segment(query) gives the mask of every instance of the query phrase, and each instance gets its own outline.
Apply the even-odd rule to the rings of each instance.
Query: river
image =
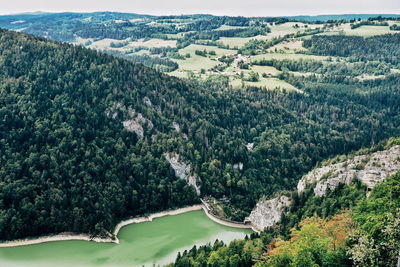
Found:
[[[6,248],[0,248],[0,266],[9,267],[52,267],[56,266],[65,267],[90,267],[94,266],[115,267],[164,265],[173,261],[179,251],[191,248],[195,245],[203,245],[209,242],[213,242],[217,239],[229,242],[235,239],[243,239],[246,234],[250,234],[252,230],[233,228],[221,225],[209,219],[202,209],[175,215],[158,218],[153,221],[127,225],[118,232],[119,244],[109,243],[100,243],[84,241],[57,241],[25,246]]]

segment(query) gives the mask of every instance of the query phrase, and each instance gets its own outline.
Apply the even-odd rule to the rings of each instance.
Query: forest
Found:
[[[400,204],[400,171],[375,187],[368,199],[361,185],[342,186],[323,198],[302,196],[306,201],[302,209],[303,218],[292,228],[280,227],[287,224],[283,220],[281,224],[258,235],[254,234],[244,240],[236,240],[227,245],[220,241],[191,249],[178,254],[175,262],[168,266],[254,266],[261,267],[294,266],[298,267],[309,266],[396,266],[398,252],[400,248],[398,241],[400,237],[400,216],[398,208]],[[322,209],[330,208],[330,212],[316,212],[317,205],[322,203]],[[294,203],[292,209],[296,207],[300,203]]]
[[[69,231],[90,233],[98,235],[112,230],[115,224],[123,218],[195,203],[199,201],[193,188],[187,185],[185,181],[178,179],[162,156],[161,145],[153,146],[123,128],[121,122],[109,118],[106,114],[109,105],[115,101],[127,103],[150,117],[156,113],[149,111],[141,100],[147,90],[177,90],[181,87],[178,81],[165,78],[162,74],[143,66],[79,47],[51,42],[41,38],[0,30],[1,81],[0,92],[0,142],[1,160],[0,175],[1,179],[0,204],[0,236],[2,240]],[[153,130],[166,126],[158,122]],[[152,118],[154,122],[162,119]]]
[[[394,67],[398,67],[400,63],[398,55],[400,48],[400,34],[385,34],[387,35],[382,35],[365,38],[358,36],[314,36],[310,39],[304,41],[304,47],[308,48],[311,54],[331,56],[335,56],[348,57],[349,60],[355,62],[359,61],[363,62],[374,61],[379,61],[387,63]]]
[[[268,197],[279,191],[293,189],[300,177],[324,159],[372,145],[392,136],[400,135],[400,96],[398,90],[400,75],[394,73],[382,79],[359,82],[345,76],[339,71],[337,75],[301,77],[283,73],[282,78],[299,87],[299,92],[280,90],[263,90],[257,87],[246,87],[234,91],[224,77],[214,77],[204,80],[193,79],[183,80],[171,77],[136,63],[92,50],[21,33],[1,30],[0,35],[0,155],[0,200],[0,239],[4,240],[69,231],[103,235],[111,231],[116,223],[124,218],[199,202],[194,189],[178,178],[162,155],[166,152],[175,152],[192,165],[192,171],[198,175],[202,195],[224,200],[222,204],[225,218],[242,221],[261,197]],[[391,66],[398,66],[398,34],[384,37],[372,37],[361,41],[354,37],[313,36],[307,45],[313,53],[324,55],[338,55],[359,61],[378,59]],[[143,138],[135,133],[124,128],[122,122],[130,118],[128,113],[118,112],[114,118],[107,115],[114,106],[130,108],[152,122],[143,128]],[[385,69],[378,66],[366,66],[361,62],[360,69]],[[176,132],[172,126],[173,121],[180,126],[181,132]],[[245,145],[252,144],[254,148],[249,150]],[[240,162],[244,168],[236,168]]]
[[[131,55],[123,54],[117,51],[107,51],[106,53],[110,54],[114,56],[120,57],[133,62],[138,63],[156,70],[162,72],[170,72],[175,70],[179,67],[177,63],[170,60],[171,59],[163,58],[151,57],[147,55]]]

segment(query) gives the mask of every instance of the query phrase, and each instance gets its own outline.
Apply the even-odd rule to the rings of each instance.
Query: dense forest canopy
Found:
[[[122,218],[198,202],[194,189],[176,177],[163,156],[164,152],[176,152],[192,166],[192,171],[198,175],[202,195],[222,200],[223,216],[235,220],[242,220],[262,196],[271,196],[279,190],[293,189],[300,177],[325,158],[371,145],[386,138],[400,134],[399,91],[400,74],[393,73],[382,79],[361,82],[348,76],[357,74],[350,71],[337,71],[327,76],[296,76],[283,72],[281,78],[295,85],[300,91],[267,90],[256,87],[247,87],[233,90],[223,76],[202,81],[195,79],[185,81],[170,77],[139,64],[76,46],[59,43],[20,33],[1,30],[0,35],[0,143],[0,184],[0,240],[66,231],[102,234],[111,231],[116,222]],[[308,43],[311,53],[329,55],[338,53],[358,61],[375,59],[386,64],[398,65],[398,54],[387,50],[382,38],[367,38],[361,45],[365,49],[363,57],[358,47],[350,54],[341,52],[342,47],[357,47],[360,40],[356,38],[319,36]],[[122,122],[129,120],[132,113],[141,115],[147,123],[143,127],[143,137],[124,128]],[[358,71],[376,69],[385,71],[385,67],[354,62]],[[389,40],[397,50],[398,35],[389,35]],[[172,127],[173,121],[181,127],[177,133]],[[246,23],[244,19],[238,19],[229,24]],[[322,49],[326,43],[333,44],[328,51]],[[116,109],[128,111],[113,114]],[[383,55],[375,53],[378,46]],[[333,63],[330,68],[341,68]]]
[[[121,122],[108,117],[105,111],[115,101],[131,106],[153,120],[155,131],[164,126],[160,118],[143,104],[142,99],[146,91],[157,90],[180,90],[179,82],[145,67],[79,47],[51,42],[41,38],[0,30],[1,87],[0,92],[0,139],[1,163],[0,172],[1,182],[0,200],[1,219],[0,238],[7,239],[67,231],[84,232],[100,234],[111,230],[121,218],[198,202],[194,189],[181,180],[177,179],[162,156],[159,146],[151,146],[123,128]]]
[[[355,62],[359,61],[363,62],[374,61],[379,61],[388,63],[395,67],[399,67],[400,61],[399,55],[400,45],[400,34],[389,34],[385,35],[377,36],[367,38],[352,36],[314,36],[310,39],[304,41],[304,45],[312,54],[334,56],[349,57],[350,60]]]

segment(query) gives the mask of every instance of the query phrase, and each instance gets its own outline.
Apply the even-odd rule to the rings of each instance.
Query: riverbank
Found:
[[[224,225],[229,227],[245,229],[250,229],[255,232],[260,233],[260,230],[254,227],[253,225],[249,224],[242,223],[230,221],[226,219],[224,219],[214,215],[212,212],[212,208],[211,207],[205,200],[201,199],[202,205],[203,203],[202,207],[208,218],[219,224]]]
[[[61,234],[54,235],[35,238],[29,239],[22,239],[0,243],[0,248],[13,247],[31,245],[43,243],[47,242],[62,241],[76,240],[87,241],[101,242],[112,243],[117,243],[116,241],[110,238],[106,238],[92,237],[89,235],[85,234],[63,233],[59,233]]]
[[[178,209],[165,211],[151,214],[152,215],[147,216],[134,218],[123,221],[116,225],[115,229],[113,233],[117,241],[114,243],[119,243],[117,236],[121,228],[122,228],[127,225],[134,223],[139,223],[152,221],[154,219],[166,216],[172,215],[176,215],[188,212],[197,210],[201,210],[203,207],[203,205],[194,205],[192,206],[186,207]]]
[[[122,221],[117,224],[113,232],[115,239],[109,238],[91,237],[90,235],[84,234],[66,233],[62,233],[55,235],[41,237],[29,239],[22,239],[0,243],[0,248],[21,246],[38,244],[47,242],[62,241],[77,240],[86,241],[90,241],[102,243],[114,243],[119,244],[119,240],[117,236],[121,228],[127,225],[134,223],[148,222],[161,217],[171,215],[177,215],[179,214],[202,209],[204,205],[194,205],[191,206],[173,210],[169,210],[161,212],[151,214],[148,216],[137,217]]]
[[[108,243],[114,243],[119,244],[118,233],[124,226],[135,223],[139,223],[152,221],[154,219],[166,216],[172,215],[176,215],[188,212],[202,209],[208,217],[210,219],[217,223],[230,227],[237,228],[246,228],[251,229],[256,232],[260,232],[250,225],[243,224],[239,223],[230,222],[219,218],[210,213],[210,209],[205,201],[201,200],[202,204],[181,208],[173,210],[169,210],[161,212],[151,214],[148,216],[137,217],[122,221],[117,224],[113,232],[114,239],[112,238],[107,238],[93,237],[89,235],[85,234],[66,233],[62,233],[55,235],[41,237],[29,239],[23,239],[5,242],[0,244],[0,248],[22,246],[38,244],[47,242],[62,241],[75,240],[88,241]]]

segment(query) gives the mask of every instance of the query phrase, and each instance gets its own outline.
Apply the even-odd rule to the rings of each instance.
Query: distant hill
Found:
[[[201,34],[201,38],[215,40],[221,37],[249,37],[264,34],[270,30],[266,27],[262,28],[257,27],[260,19],[269,22],[283,23],[287,21],[324,22],[331,20],[339,20],[366,19],[379,16],[385,18],[400,17],[400,15],[392,14],[355,14],[333,15],[303,16],[249,18],[241,17],[216,16],[205,14],[201,14],[174,16],[155,16],[131,13],[107,12],[77,13],[69,12],[57,13],[35,12],[0,16],[0,27],[8,29],[32,34],[63,42],[74,42],[78,38],[93,41],[108,39],[125,40],[129,38],[136,40],[144,38],[155,38],[170,39],[172,35],[180,34],[186,37],[179,41],[183,47],[189,44],[183,40],[193,38],[201,39],[197,35]],[[212,32],[224,25],[238,27],[222,31]],[[239,27],[249,27],[245,30]]]
[[[118,25],[118,21],[126,21],[148,17],[152,16],[127,13],[107,12],[79,13],[66,12],[62,13],[31,13],[8,15],[0,16],[0,27],[18,31],[22,31],[40,36],[44,36],[54,40],[65,41],[70,41],[74,40],[78,32],[88,28],[88,31],[98,30],[100,26],[104,32],[106,27],[116,31],[118,30],[111,28],[111,24]]]
[[[55,13],[51,12],[43,12],[37,11],[39,12],[20,13],[16,14],[4,15],[0,15],[1,21],[11,21],[14,19],[43,20],[41,19],[59,18],[57,19],[66,18],[86,18],[96,16],[101,16],[107,19],[110,18],[123,18],[130,19],[148,17],[154,17],[150,15],[130,13],[114,12],[103,11],[99,12],[82,13],[80,12],[59,12]]]
[[[288,18],[292,20],[296,20],[310,22],[317,22],[315,21],[325,22],[331,20],[356,20],[358,19],[365,20],[372,17],[380,17],[378,16],[385,18],[400,18],[400,14],[345,14],[341,15],[326,15],[304,16],[289,16],[285,17]]]

